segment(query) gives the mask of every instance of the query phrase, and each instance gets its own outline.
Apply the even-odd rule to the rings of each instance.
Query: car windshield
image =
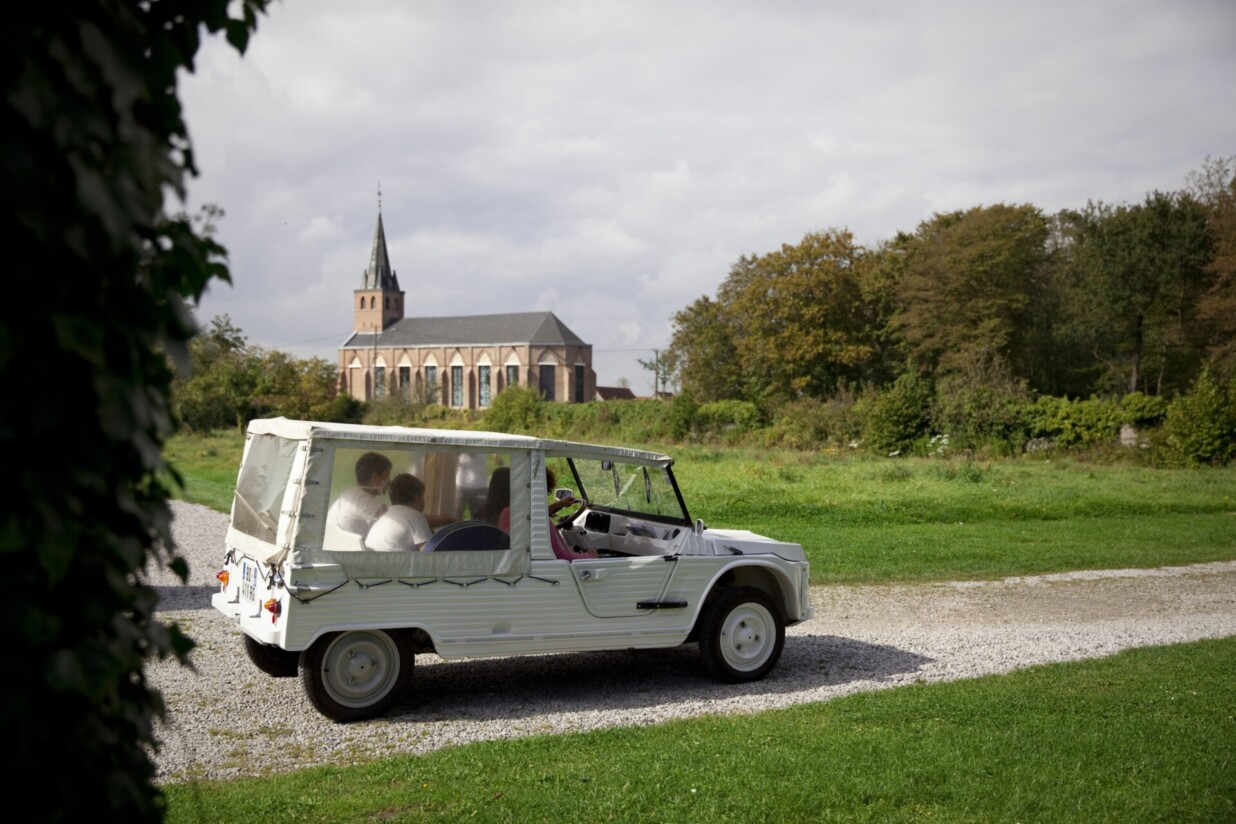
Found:
[[[581,492],[591,508],[599,508],[640,515],[658,520],[685,524],[690,522],[669,466],[650,466],[607,459],[587,459],[573,458],[570,463]]]

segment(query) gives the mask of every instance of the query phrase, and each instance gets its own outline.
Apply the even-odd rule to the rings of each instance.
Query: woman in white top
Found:
[[[370,529],[365,539],[365,547],[377,551],[395,551],[418,550],[432,535],[430,524],[423,512],[425,505],[425,485],[420,479],[410,474],[399,474],[390,482],[389,492],[391,506]]]

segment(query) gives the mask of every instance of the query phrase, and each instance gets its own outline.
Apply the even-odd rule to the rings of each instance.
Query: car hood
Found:
[[[800,544],[780,542],[747,530],[715,529],[710,528],[703,531],[701,538],[713,547],[717,555],[732,554],[754,555],[763,554],[774,554],[786,560],[795,561],[806,561],[805,552]]]

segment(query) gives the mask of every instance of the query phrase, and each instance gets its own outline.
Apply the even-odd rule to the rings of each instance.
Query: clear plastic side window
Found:
[[[238,531],[269,543],[275,543],[280,515],[279,508],[283,501],[299,442],[285,439],[274,435],[253,435],[238,479],[234,497],[232,524]]]
[[[417,551],[432,547],[430,537],[445,529],[460,530],[456,524],[481,522],[509,531],[510,477],[510,455],[496,452],[469,452],[456,449],[398,449],[341,447],[335,450],[323,544],[325,550]]]

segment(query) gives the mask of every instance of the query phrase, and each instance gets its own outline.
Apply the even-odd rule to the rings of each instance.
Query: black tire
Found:
[[[260,670],[268,675],[278,678],[293,677],[297,675],[300,656],[299,652],[288,651],[278,647],[262,643],[244,634],[245,650],[252,663]]]
[[[706,608],[700,620],[699,646],[704,666],[718,680],[728,683],[748,682],[761,679],[777,664],[784,644],[785,624],[779,608],[764,591],[747,586],[720,592]]]
[[[411,680],[415,657],[406,633],[374,629],[330,633],[318,639],[302,656],[300,671],[302,684],[311,702],[325,716],[340,723],[379,717],[397,703]]]

